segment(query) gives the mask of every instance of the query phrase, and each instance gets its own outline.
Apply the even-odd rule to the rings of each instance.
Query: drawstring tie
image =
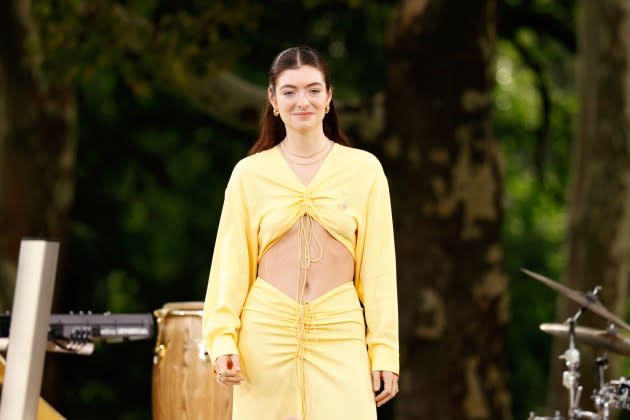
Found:
[[[317,335],[317,330],[315,326],[312,322],[312,313],[310,304],[304,301],[304,295],[307,282],[307,273],[312,263],[320,261],[323,255],[323,249],[315,231],[315,220],[307,210],[300,219],[298,223],[297,270],[297,277],[296,300],[298,304],[298,310],[295,323],[295,332],[297,340],[296,357],[296,373],[299,390],[299,396],[298,405],[301,418],[303,420],[306,414],[305,375],[304,362],[305,352],[305,342],[309,338],[311,331]],[[312,243],[318,251],[317,257],[313,257],[311,250]]]

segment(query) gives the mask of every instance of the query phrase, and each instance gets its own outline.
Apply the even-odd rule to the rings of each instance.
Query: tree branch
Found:
[[[255,133],[258,127],[259,115],[266,101],[266,90],[257,85],[248,82],[229,72],[224,72],[203,78],[188,75],[184,80],[174,85],[177,93],[185,97],[196,107],[222,123],[248,133]]]
[[[523,6],[509,6],[502,1],[498,22],[498,32],[499,36],[513,40],[516,30],[522,27],[532,28],[537,33],[546,35],[555,40],[565,47],[569,51],[575,53],[577,49],[577,45],[575,32],[572,26],[553,16],[534,12],[529,7]]]
[[[541,122],[536,132],[536,138],[534,150],[534,162],[539,180],[544,182],[544,168],[549,146],[550,116],[552,104],[549,86],[546,77],[546,73],[543,64],[532,55],[526,47],[515,39],[514,44],[521,55],[527,66],[531,68],[535,75],[536,79],[536,86],[541,98]]]
[[[190,100],[193,105],[207,113],[222,123],[248,133],[254,133],[258,130],[259,114],[266,101],[266,89],[243,79],[232,73],[224,72],[219,74],[201,78],[190,75],[181,82],[174,85],[177,92]],[[339,115],[340,124],[344,130],[357,134],[362,141],[373,142],[384,132],[385,122],[385,95],[381,93],[374,96],[371,103],[356,105],[335,101],[335,105]]]

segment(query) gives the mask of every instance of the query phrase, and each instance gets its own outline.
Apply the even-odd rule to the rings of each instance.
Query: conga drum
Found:
[[[153,362],[152,383],[152,411],[154,420],[230,420],[232,415],[232,392],[230,388],[217,383],[211,362],[206,355],[201,335],[201,322],[203,302],[178,302],[165,304],[162,308],[154,311],[157,321],[158,331]]]

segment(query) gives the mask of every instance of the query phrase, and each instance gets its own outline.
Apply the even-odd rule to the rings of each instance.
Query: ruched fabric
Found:
[[[244,383],[234,387],[233,420],[284,420],[290,418],[305,420],[376,420],[376,410],[371,383],[370,363],[366,347],[364,315],[356,290],[352,283],[346,283],[309,302],[300,304],[261,278],[256,278],[243,307],[238,343]]]
[[[313,234],[312,224],[316,222],[349,250],[355,262],[354,286],[364,309],[366,328],[364,333],[372,370],[399,372],[397,295],[396,288],[396,266],[393,229],[388,183],[379,161],[368,152],[335,144],[308,185],[304,185],[297,177],[276,147],[244,158],[235,167],[227,187],[214,249],[203,314],[202,327],[204,343],[212,359],[224,354],[238,354],[237,342],[241,321],[240,316],[245,300],[258,275],[258,264],[267,251],[298,222],[300,240],[296,242],[299,258],[296,279],[302,286],[307,267],[319,258],[321,248]]]

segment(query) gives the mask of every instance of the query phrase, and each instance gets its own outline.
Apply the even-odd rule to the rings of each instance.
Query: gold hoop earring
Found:
[[[330,109],[329,105],[328,104],[325,108],[325,112],[326,114],[328,113]]]
[[[281,113],[276,109],[274,107],[273,111],[273,115],[276,116],[277,116]]]

